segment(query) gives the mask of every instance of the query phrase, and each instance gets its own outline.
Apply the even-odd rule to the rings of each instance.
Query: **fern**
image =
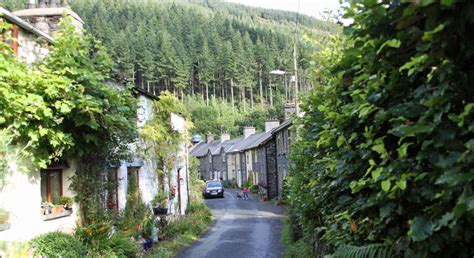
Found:
[[[382,258],[387,258],[395,256],[392,246],[381,244],[369,244],[371,245],[361,246],[360,247],[356,246],[347,245],[339,247],[333,254],[325,257],[337,258],[341,257],[348,258],[375,258],[373,257]]]

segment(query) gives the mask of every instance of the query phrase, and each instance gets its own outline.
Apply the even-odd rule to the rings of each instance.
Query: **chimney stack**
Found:
[[[206,143],[210,143],[214,140],[213,137],[212,133],[208,132],[206,135]]]
[[[289,120],[290,119],[295,115],[296,111],[296,107],[295,103],[288,103],[284,105],[284,116],[285,121]]]
[[[15,11],[12,13],[27,22],[31,24],[37,29],[51,36],[55,30],[60,29],[59,25],[59,21],[63,16],[65,14],[72,18],[72,23],[76,28],[78,33],[81,35],[84,22],[76,13],[71,10],[67,8],[67,0],[60,0],[62,1],[54,0],[39,0],[39,4],[36,6],[36,0],[27,0],[27,9]]]
[[[229,140],[230,140],[230,134],[226,132],[222,133],[221,132],[221,136],[220,138],[221,142],[223,142]]]
[[[39,8],[46,8],[47,6],[45,0],[39,0]]]
[[[279,120],[275,118],[271,118],[265,121],[265,132],[268,132],[275,128],[279,126],[280,124]]]
[[[255,127],[247,126],[243,129],[244,138],[248,138],[250,135],[255,134],[256,130],[255,131]]]
[[[27,9],[32,9],[36,8],[36,4],[35,0],[28,0]]]

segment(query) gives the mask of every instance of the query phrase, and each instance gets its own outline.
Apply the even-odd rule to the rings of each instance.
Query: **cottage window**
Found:
[[[41,192],[42,202],[56,203],[58,197],[62,196],[63,192],[62,171],[61,169],[46,169],[40,171]]]
[[[222,162],[225,163],[226,161],[226,156],[224,152],[222,155]]]
[[[127,170],[127,178],[130,178],[131,174],[134,173],[137,186],[139,186],[139,168],[137,167],[128,167]]]

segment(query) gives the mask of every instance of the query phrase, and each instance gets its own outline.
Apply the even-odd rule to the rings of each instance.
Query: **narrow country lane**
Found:
[[[236,199],[236,190],[228,190],[225,194],[225,198],[207,199],[206,203],[211,210],[216,221],[205,234],[192,245],[181,252],[178,256],[182,258],[189,257],[247,257],[282,257],[282,249],[280,242],[281,221],[283,216],[283,208],[276,206],[271,202],[258,202],[255,196],[250,194],[250,200],[242,200]]]

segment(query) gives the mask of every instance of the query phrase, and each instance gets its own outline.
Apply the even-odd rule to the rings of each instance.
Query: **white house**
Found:
[[[72,210],[66,210],[60,211],[55,214],[45,214],[41,207],[41,202],[52,202],[60,196],[71,196],[75,194],[69,190],[70,178],[76,172],[76,163],[72,161],[60,161],[52,164],[45,170],[30,172],[22,172],[17,168],[18,164],[10,164],[12,172],[8,173],[4,176],[4,183],[0,191],[0,207],[8,211],[10,216],[8,223],[0,227],[0,240],[15,241],[24,241],[42,233],[59,230],[64,231],[72,231],[76,223],[77,206],[73,205]],[[13,25],[10,32],[13,39],[10,44],[18,59],[25,63],[30,64],[46,56],[49,52],[47,46],[53,43],[50,33],[54,30],[58,19],[65,13],[73,17],[74,23],[80,29],[83,23],[77,14],[64,7],[50,8],[34,8],[12,13],[0,7],[0,13],[7,22]],[[32,24],[24,20],[34,20],[37,24]],[[41,25],[45,29],[39,30],[37,25]]]

